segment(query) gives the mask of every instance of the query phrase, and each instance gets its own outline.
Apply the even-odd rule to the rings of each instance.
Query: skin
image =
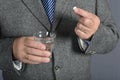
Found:
[[[50,62],[50,58],[51,54],[50,52],[46,50],[46,46],[43,44],[34,40],[34,37],[22,37],[15,39],[13,45],[13,54],[14,58],[15,58],[21,61],[22,62],[30,64],[35,64],[46,63]],[[75,32],[78,37],[84,40],[88,39],[96,32],[98,28],[100,23],[100,19],[95,15],[89,12],[79,8],[75,7],[73,9],[75,14],[79,17],[78,23],[77,24],[75,28]]]
[[[90,38],[97,30],[100,24],[100,19],[94,14],[79,8],[75,7],[73,9],[75,14],[78,15],[79,19],[77,24],[75,28],[75,32],[78,37],[84,40],[86,40]]]
[[[22,62],[32,64],[46,63],[50,62],[50,58],[51,54],[50,52],[46,50],[46,46],[43,44],[34,40],[34,37],[22,37],[18,38],[14,41],[13,46],[13,55],[14,57]]]

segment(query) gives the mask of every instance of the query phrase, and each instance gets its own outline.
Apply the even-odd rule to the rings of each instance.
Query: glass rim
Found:
[[[33,34],[34,37],[40,37],[38,38],[43,37],[47,37],[52,38],[56,38],[56,34],[53,32],[50,33],[50,36],[48,31],[40,31],[38,32]]]

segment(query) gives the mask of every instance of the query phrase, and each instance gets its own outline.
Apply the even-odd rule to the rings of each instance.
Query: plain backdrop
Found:
[[[119,42],[116,48],[111,52],[109,54],[101,55],[95,54],[97,55],[92,56],[91,73],[92,71],[92,80],[120,80],[120,61],[119,63],[120,59],[120,42]],[[119,10],[120,6],[120,0],[109,0],[110,7],[114,18],[116,22],[118,27],[119,27],[118,29],[120,30],[120,8]],[[0,80],[4,80],[2,78],[2,73],[0,70]]]
[[[92,66],[91,64],[92,72],[91,70],[92,74],[92,80],[120,80],[120,40],[117,46],[113,51],[108,54],[104,55],[97,55],[99,54],[92,56]],[[118,27],[119,31],[120,29],[120,0],[109,0],[110,7],[114,18]]]

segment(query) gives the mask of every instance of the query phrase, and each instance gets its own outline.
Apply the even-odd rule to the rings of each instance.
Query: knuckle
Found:
[[[86,24],[90,24],[91,23],[90,19],[85,19],[84,22]]]
[[[31,48],[30,50],[29,48],[29,51],[32,55],[35,51],[35,50]]]
[[[75,32],[79,32],[79,27],[78,26],[75,28]]]
[[[25,54],[23,58],[26,60],[29,60],[29,55],[27,54]]]
[[[33,53],[33,49],[27,48],[25,48],[25,52],[28,54],[32,54]]]
[[[29,48],[25,47],[24,49],[24,53],[25,52],[29,51]]]
[[[26,55],[26,59],[29,60],[30,58],[30,56],[28,55]]]
[[[28,45],[32,45],[31,41],[27,40],[25,41],[25,45],[30,46]]]
[[[78,27],[80,24],[80,22],[78,22],[76,27]]]
[[[78,28],[81,28],[82,26],[82,24],[80,24],[79,23]]]
[[[75,27],[74,32],[77,33],[77,27]]]
[[[80,30],[76,30],[76,34],[79,36],[81,36],[81,34]]]

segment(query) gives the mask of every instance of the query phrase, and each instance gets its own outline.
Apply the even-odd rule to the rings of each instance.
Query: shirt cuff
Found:
[[[18,70],[21,70],[22,68],[22,62],[18,60],[14,60],[13,63],[14,68]]]
[[[88,47],[90,43],[88,40],[83,40],[79,38],[78,37],[78,41],[80,49],[84,52]]]

